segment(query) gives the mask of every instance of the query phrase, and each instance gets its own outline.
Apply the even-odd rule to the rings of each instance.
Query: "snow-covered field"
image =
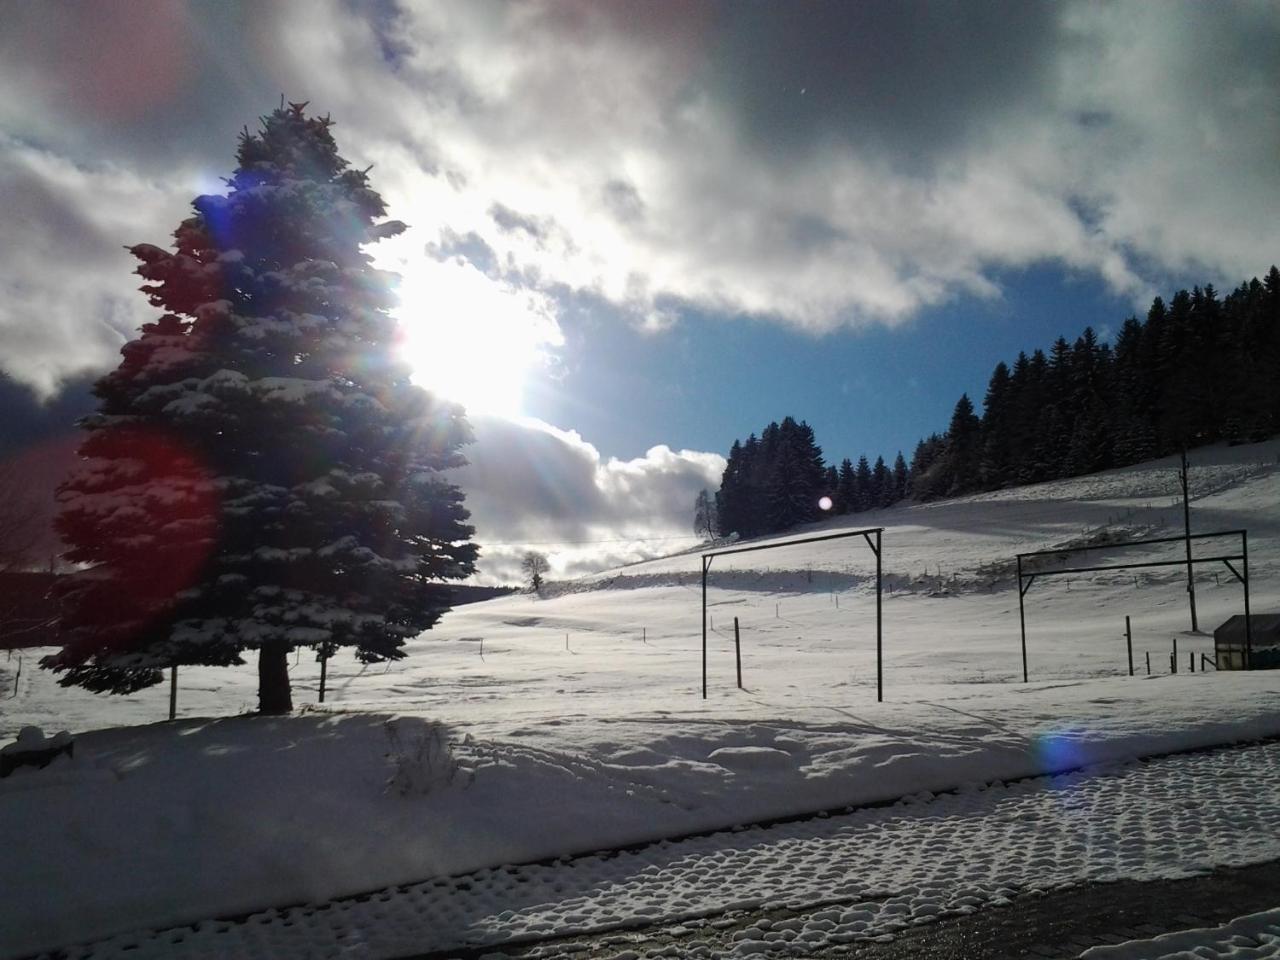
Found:
[[[1280,734],[1280,673],[1188,674],[1188,657],[1212,652],[1211,628],[1241,609],[1241,589],[1222,565],[1200,567],[1196,591],[1203,635],[1189,635],[1184,573],[1176,567],[1037,580],[1027,596],[1030,684],[1022,684],[1014,553],[1117,537],[1170,536],[1181,531],[1175,465],[1168,460],[1100,475],[831,520],[811,532],[884,526],[884,704],[875,698],[873,557],[860,538],[719,558],[712,566],[709,698],[701,700],[700,563],[697,554],[647,562],[554,587],[544,597],[514,596],[460,608],[412,644],[407,661],[365,669],[341,655],[330,665],[328,703],[286,719],[249,718],[257,687],[254,667],[182,671],[178,723],[167,724],[167,688],[115,699],[60,688],[33,664],[37,650],[0,664],[0,733],[11,738],[24,723],[79,733],[75,758],[0,781],[0,821],[23,833],[5,852],[6,897],[0,898],[0,955],[12,955],[131,930],[308,901],[460,872],[973,783],[1000,780],[1241,738]],[[1191,458],[1194,530],[1248,529],[1253,612],[1280,610],[1280,442],[1197,451]],[[318,668],[305,654],[293,668],[296,705],[314,702]],[[1180,557],[1178,544],[1138,551],[1097,551],[1094,562]],[[733,617],[740,621],[745,690],[734,686]],[[1132,616],[1137,677],[1127,677],[1124,616]],[[1196,546],[1201,555],[1236,551],[1229,540]],[[1171,642],[1177,636],[1180,674],[1168,677]]]

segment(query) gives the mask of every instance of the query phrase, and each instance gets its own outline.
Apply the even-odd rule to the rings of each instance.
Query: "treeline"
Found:
[[[1252,279],[1221,299],[1211,285],[1177,292],[1168,303],[1156,297],[1144,320],[1129,317],[1112,344],[1101,342],[1090,326],[1073,344],[1060,336],[1048,352],[1020,353],[1011,366],[1000,361],[991,375],[980,417],[966,394],[957,401],[947,431],[921,439],[908,466],[900,453],[891,469],[878,457],[873,467],[865,456],[827,467],[810,427],[789,417],[732,446],[715,504],[718,532],[750,536],[781,531],[824,515],[819,501],[830,497],[830,512],[847,513],[887,506],[905,498],[926,500],[1082,474],[1166,455],[1182,448],[1224,440],[1236,442],[1260,440],[1280,431],[1280,272],[1274,265],[1262,280]]]
[[[1156,297],[1143,320],[1128,318],[1111,346],[1100,342],[1090,327],[1072,344],[1060,337],[1048,352],[1020,353],[1012,367],[999,362],[991,375],[980,420],[964,395],[957,404],[947,433],[921,441],[912,460],[911,496],[921,500],[1078,475],[1158,457],[1189,447],[1224,440],[1239,442],[1264,439],[1280,430],[1280,270],[1273,266],[1262,281],[1252,279],[1221,299],[1211,285],[1177,292],[1168,303]]]
[[[714,527],[722,532],[735,532],[744,537],[782,531],[832,513],[844,514],[891,505],[907,496],[908,466],[900,452],[892,469],[880,457],[872,468],[864,455],[855,466],[847,457],[838,468],[826,465],[811,426],[788,416],[781,423],[771,422],[758,437],[753,433],[745,442],[735,441],[730,451],[720,487],[714,502]],[[695,527],[705,522],[705,499],[700,496],[696,512]]]

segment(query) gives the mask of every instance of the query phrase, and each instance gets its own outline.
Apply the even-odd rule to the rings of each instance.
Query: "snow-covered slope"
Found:
[[[874,557],[859,538],[718,558],[709,581],[709,697],[701,699],[700,561],[696,554],[656,560],[553,586],[544,597],[512,596],[459,608],[412,644],[405,662],[366,669],[341,655],[330,664],[328,702],[317,712],[283,721],[240,716],[255,704],[255,669],[188,669],[179,676],[179,724],[166,724],[167,688],[115,699],[62,688],[34,666],[37,650],[0,664],[0,735],[30,723],[80,733],[75,759],[0,782],[0,815],[28,835],[5,869],[19,894],[0,903],[0,955],[129,929],[350,892],[436,875],[853,803],[1280,731],[1280,673],[1188,674],[1187,657],[1212,652],[1212,636],[1189,634],[1185,574],[1177,567],[1038,580],[1027,596],[1030,684],[1022,684],[1013,556],[1024,551],[1125,537],[1173,535],[1182,529],[1175,464],[1168,460],[1088,477],[836,519],[801,533],[884,526],[884,704],[875,700]],[[1280,442],[1196,451],[1191,461],[1195,531],[1248,528],[1253,611],[1280,610]],[[1219,565],[1200,568],[1197,595],[1202,631],[1241,611],[1240,585]],[[293,668],[296,704],[314,700],[319,668],[305,653]],[[1099,550],[1095,561],[1180,557],[1178,544],[1136,551]],[[1127,677],[1124,616],[1132,617],[1138,677]],[[734,684],[733,617],[740,621],[744,690]],[[1180,675],[1167,677],[1173,637],[1177,636]]]

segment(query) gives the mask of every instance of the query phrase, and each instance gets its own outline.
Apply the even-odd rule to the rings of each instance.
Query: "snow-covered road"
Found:
[[[1023,894],[1101,880],[1181,878],[1219,866],[1236,866],[1280,858],[1280,744],[1269,744],[1183,755],[1013,783],[981,786],[803,822],[721,833],[624,852],[538,865],[499,868],[387,890],[374,896],[257,914],[243,922],[213,921],[143,937],[127,936],[67,951],[69,957],[393,957],[461,947],[505,944],[584,931],[632,927],[658,922],[717,923],[726,910],[825,905],[792,921],[748,926],[733,933],[727,955],[802,956],[814,949],[878,937],[939,916],[971,912]],[[668,956],[712,956],[712,947],[701,940]]]

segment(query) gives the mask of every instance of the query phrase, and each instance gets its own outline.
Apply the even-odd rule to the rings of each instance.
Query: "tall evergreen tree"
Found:
[[[862,512],[872,508],[874,504],[873,497],[871,469],[867,459],[865,455],[859,457],[855,472],[854,491],[855,511]]]
[[[846,457],[842,460],[839,470],[837,501],[837,511],[842,514],[847,514],[854,511],[856,503],[856,478],[854,468],[850,459]]]
[[[878,456],[876,461],[872,468],[871,479],[871,486],[873,505],[876,509],[889,506],[893,501],[893,495],[892,476],[882,456]]]
[[[835,465],[830,465],[825,468],[823,478],[822,493],[830,499],[832,504],[830,512],[835,513],[836,498],[838,493],[839,479],[838,471]]]
[[[925,501],[944,495],[943,476],[944,466],[942,459],[946,444],[944,439],[935,433],[919,441],[913,455],[910,471],[908,495],[917,500]]]
[[[1194,444],[1199,435],[1200,409],[1203,402],[1197,382],[1201,377],[1198,365],[1203,356],[1199,334],[1195,327],[1193,297],[1187,290],[1180,290],[1171,299],[1158,354],[1159,381],[1161,390],[1161,411],[1160,426],[1163,439],[1172,448]]]
[[[992,373],[984,401],[984,410],[981,426],[981,453],[980,470],[982,481],[987,487],[994,488],[1004,485],[1010,478],[1013,385],[1008,365],[999,361]]]
[[[401,232],[363,172],[350,169],[337,152],[328,118],[309,117],[299,103],[264,116],[259,132],[242,134],[227,194],[196,197],[194,215],[177,227],[173,253],[145,243],[132,247],[147,297],[163,313],[123,348],[120,367],[97,382],[100,411],[86,420],[81,469],[61,487],[58,528],[79,571],[62,593],[62,649],[41,664],[63,674],[59,683],[124,694],[156,683],[170,664],[240,664],[243,651],[258,650],[260,711],[279,714],[292,708],[286,655],[295,648],[352,646],[363,663],[399,659],[406,639],[432,626],[447,608],[449,588],[441,582],[471,575],[476,555],[461,492],[444,478],[471,435],[462,410],[410,384],[407,367],[396,358],[390,277],[373,269],[363,246]]]
[[[825,476],[824,462],[811,427],[788,416],[779,424],[771,424],[765,433],[770,434],[771,452],[768,480],[768,530],[777,532],[816,519],[819,513],[818,502],[822,494]]]
[[[893,496],[892,503],[896,503],[906,498],[909,484],[909,470],[902,451],[898,451],[894,464],[892,473],[893,483]]]
[[[949,478],[947,495],[956,495],[978,489],[980,482],[980,423],[968,395],[963,393],[954,410],[947,436],[947,448],[946,459]]]

